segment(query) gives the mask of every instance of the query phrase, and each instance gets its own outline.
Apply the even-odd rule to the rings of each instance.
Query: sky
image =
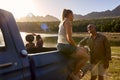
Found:
[[[63,9],[70,9],[72,10],[74,14],[78,14],[85,15],[91,12],[97,12],[104,11],[110,9],[108,10],[112,10],[119,5],[120,5],[120,0],[0,0],[0,9],[3,9],[9,11],[17,18],[23,17],[27,15],[28,13],[32,13],[37,16],[37,15],[40,16],[45,16],[49,14],[50,15],[57,17],[59,19],[61,18],[61,14]]]

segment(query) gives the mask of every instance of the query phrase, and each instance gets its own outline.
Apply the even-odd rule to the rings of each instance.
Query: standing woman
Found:
[[[77,45],[72,38],[72,27],[73,17],[73,13],[72,11],[68,9],[64,9],[62,15],[62,20],[60,24],[59,24],[58,39],[57,49],[66,56],[71,57],[72,57],[78,60],[77,62],[78,62],[76,66],[75,67],[75,68],[71,74],[71,75],[73,79],[74,80],[78,80],[80,79],[79,74],[80,76],[80,69],[85,65],[89,58],[89,55],[87,53],[86,49],[85,49],[82,47],[77,47]]]

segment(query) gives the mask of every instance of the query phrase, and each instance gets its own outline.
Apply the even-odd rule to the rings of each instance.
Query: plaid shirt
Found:
[[[91,63],[95,64],[99,62],[100,61],[111,60],[111,51],[109,43],[106,37],[103,35],[99,33],[98,32],[96,38],[92,38],[92,36],[87,37],[81,40],[79,43],[80,46],[85,46],[86,44],[89,48],[90,49]]]

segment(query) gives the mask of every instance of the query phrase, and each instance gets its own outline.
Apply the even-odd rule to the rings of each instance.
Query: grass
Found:
[[[110,79],[108,80],[120,80],[120,59],[112,58],[112,61],[110,62],[110,66],[108,70],[108,74],[110,75],[108,75]],[[116,56],[120,57],[120,46],[118,47],[111,47],[112,52],[112,56]]]
[[[107,77],[108,78],[110,78],[107,80],[120,80],[120,59],[114,59],[116,58],[112,59],[111,63],[110,61],[110,66],[108,70]]]
[[[120,46],[118,47],[111,47],[112,54],[113,53],[119,53],[120,55]]]
[[[119,56],[120,58],[120,47],[111,47],[112,52],[112,56]]]

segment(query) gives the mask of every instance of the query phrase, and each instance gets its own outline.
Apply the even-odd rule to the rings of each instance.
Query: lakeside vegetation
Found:
[[[109,18],[97,19],[83,20],[74,21],[73,24],[73,31],[76,32],[86,32],[86,26],[91,23],[95,24],[97,26],[97,30],[101,32],[120,32],[120,17],[116,17],[118,18]],[[57,22],[17,22],[18,28],[21,30],[19,31],[26,32],[44,32],[40,27],[42,23],[43,23],[47,24],[50,30],[49,34],[50,33],[57,33],[58,29],[59,21],[55,21]]]

